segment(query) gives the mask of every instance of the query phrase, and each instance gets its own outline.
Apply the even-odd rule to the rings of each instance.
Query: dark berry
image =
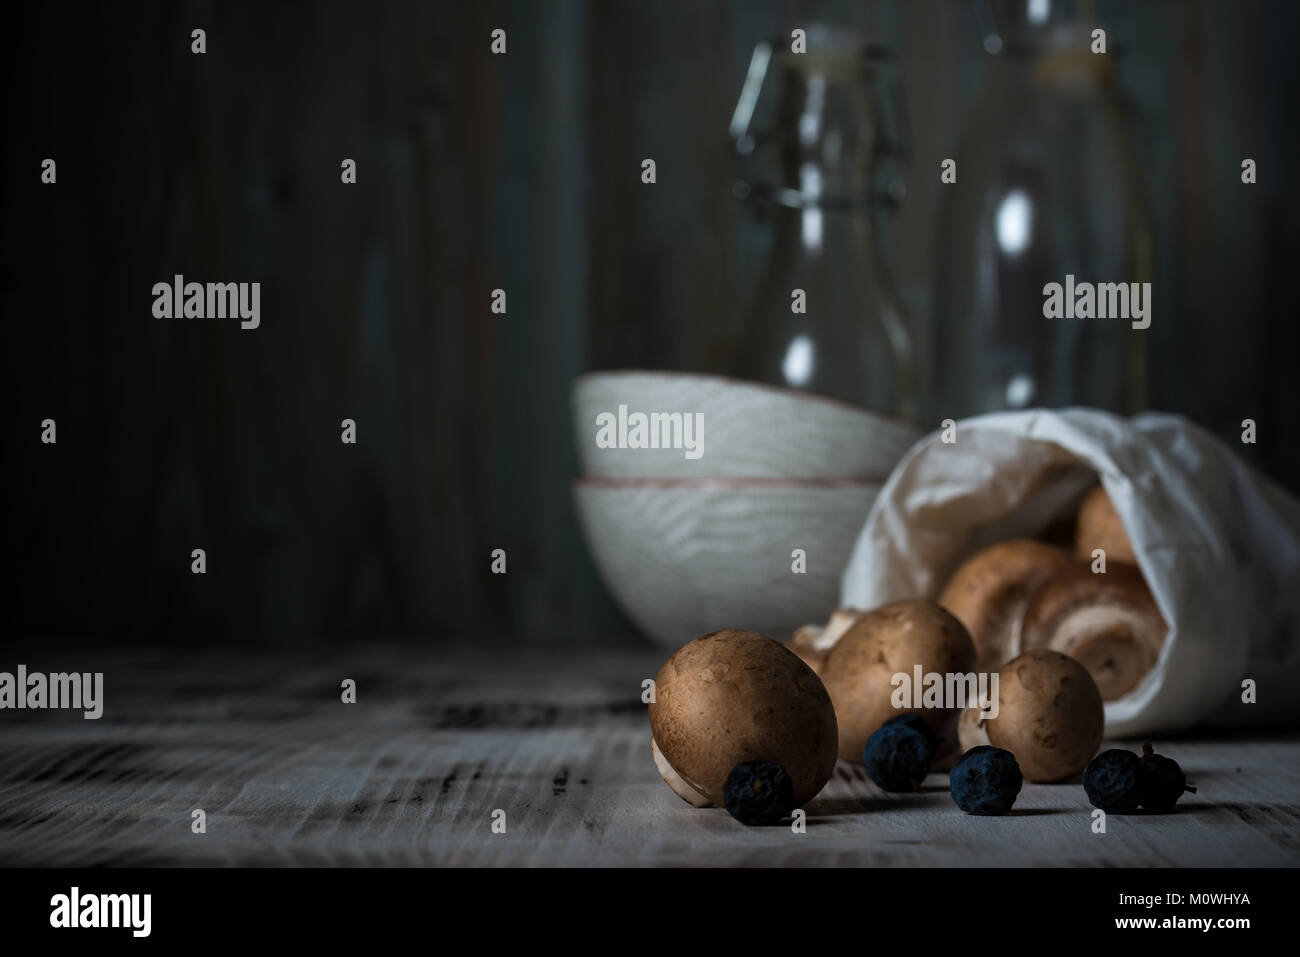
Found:
[[[1108,811],[1132,811],[1137,809],[1141,801],[1140,760],[1136,754],[1123,749],[1111,749],[1097,755],[1087,766],[1083,775],[1083,784],[1088,797],[1093,806]]]
[[[925,736],[907,723],[894,720],[884,724],[871,735],[864,748],[863,759],[868,776],[885,791],[916,791],[928,773],[932,756],[931,746]]]
[[[930,747],[930,751],[932,758],[938,749],[939,739],[932,725],[921,715],[915,712],[905,712],[894,717],[885,722],[885,725],[902,724],[912,728],[922,734],[926,739]]]
[[[1141,804],[1144,809],[1155,812],[1166,812],[1172,810],[1184,791],[1196,791],[1187,785],[1185,775],[1176,761],[1155,753],[1150,742],[1144,744],[1143,755],[1139,761],[1139,783]]]
[[[1013,754],[1005,749],[981,745],[967,751],[950,773],[950,792],[956,804],[964,811],[978,815],[999,815],[1007,813],[1013,806],[1023,783],[1023,775]]]
[[[739,763],[731,770],[724,784],[724,807],[736,819],[746,825],[764,825],[779,822],[793,810],[794,804],[792,779],[782,766],[773,762],[752,761]]]

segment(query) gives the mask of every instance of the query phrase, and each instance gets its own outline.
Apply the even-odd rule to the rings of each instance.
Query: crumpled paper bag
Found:
[[[1126,527],[1140,567],[1170,630],[1156,665],[1130,694],[1106,704],[1107,735],[1130,736],[1177,732],[1197,725],[1277,725],[1300,720],[1300,503],[1237,457],[1229,447],[1183,417],[1153,412],[1126,419],[1091,409],[994,413],[957,422],[955,443],[945,444],[939,431],[920,440],[897,465],[871,508],[842,579],[842,604],[865,608],[908,598],[934,599],[960,561],[982,546],[1011,537],[1033,537],[1074,510],[1099,475]],[[1256,704],[1242,703],[1244,680],[1256,682]]]

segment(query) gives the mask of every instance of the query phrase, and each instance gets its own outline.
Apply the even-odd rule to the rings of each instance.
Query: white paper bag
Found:
[[[1034,536],[1072,511],[1099,475],[1125,526],[1141,569],[1170,630],[1157,663],[1133,691],[1106,705],[1107,735],[1128,736],[1175,732],[1197,725],[1278,725],[1300,720],[1300,504],[1204,430],[1177,415],[1147,413],[1128,420],[1092,409],[996,413],[957,422],[955,443],[944,443],[941,431],[923,438],[901,459],[873,505],[842,579],[842,604],[868,608],[905,598],[935,598],[956,566],[976,549],[1005,538]],[[1243,703],[1243,681],[1254,680],[1257,704]]]

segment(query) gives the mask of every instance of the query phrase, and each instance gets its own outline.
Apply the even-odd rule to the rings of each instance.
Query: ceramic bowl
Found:
[[[842,571],[880,485],[846,480],[653,480],[579,479],[573,489],[583,531],[601,577],[625,613],[656,643],[672,649],[711,631],[726,628],[749,628],[784,642],[802,624],[825,621],[838,601]],[[802,550],[802,572],[796,572],[796,550]]]
[[[907,449],[921,437],[921,431],[910,424],[839,401],[777,387],[712,376],[680,373],[624,371],[591,373],[577,378],[572,389],[574,428],[583,474],[590,477],[625,478],[688,478],[711,477],[774,478],[850,478],[883,482]],[[638,433],[636,415],[646,417]],[[655,442],[662,447],[630,447]]]

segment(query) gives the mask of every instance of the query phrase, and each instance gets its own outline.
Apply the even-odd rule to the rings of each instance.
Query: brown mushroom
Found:
[[[1094,573],[1088,563],[1080,562],[1059,568],[1037,589],[1025,612],[1022,635],[1024,648],[1050,648],[1075,658],[1090,672],[1105,701],[1114,700],[1131,691],[1155,664],[1169,630],[1138,568],[1119,562],[1108,562],[1106,573]]]
[[[1075,551],[1078,558],[1091,560],[1095,549],[1103,549],[1108,562],[1112,561],[1136,564],[1137,560],[1126,530],[1104,486],[1098,485],[1084,499],[1078,511],[1076,527]]]
[[[830,699],[820,679],[807,665],[777,641],[747,630],[723,630],[698,638],[675,652],[658,673],[649,713],[654,745],[677,777],[667,783],[687,800],[674,779],[715,804],[722,804],[724,783],[731,770],[741,762],[759,760],[780,764],[791,777],[796,807],[807,803],[821,790],[834,771],[837,736],[836,720]]]
[[[984,548],[963,562],[952,576],[939,596],[938,603],[954,614],[967,628],[975,645],[981,670],[992,670],[1020,653],[1020,627],[1025,607],[1034,588],[1055,569],[1070,562],[1072,558],[1066,549],[1033,540],[1009,540]]]
[[[1000,670],[996,716],[983,721],[991,745],[1013,752],[1027,780],[1041,782],[1069,780],[1082,771],[1099,748],[1104,733],[1104,709],[1100,691],[1086,669],[1072,658],[1050,649],[1036,648],[1025,652]]]
[[[866,614],[842,636],[827,656],[822,676],[834,706],[839,727],[839,758],[860,763],[867,738],[891,717],[911,711],[922,715],[938,734],[940,753],[947,751],[955,734],[956,708],[926,708],[914,701],[912,707],[896,708],[893,699],[896,675],[904,675],[910,684],[917,666],[923,674],[969,674],[975,668],[975,650],[965,626],[948,611],[929,601],[904,601],[887,605]]]

